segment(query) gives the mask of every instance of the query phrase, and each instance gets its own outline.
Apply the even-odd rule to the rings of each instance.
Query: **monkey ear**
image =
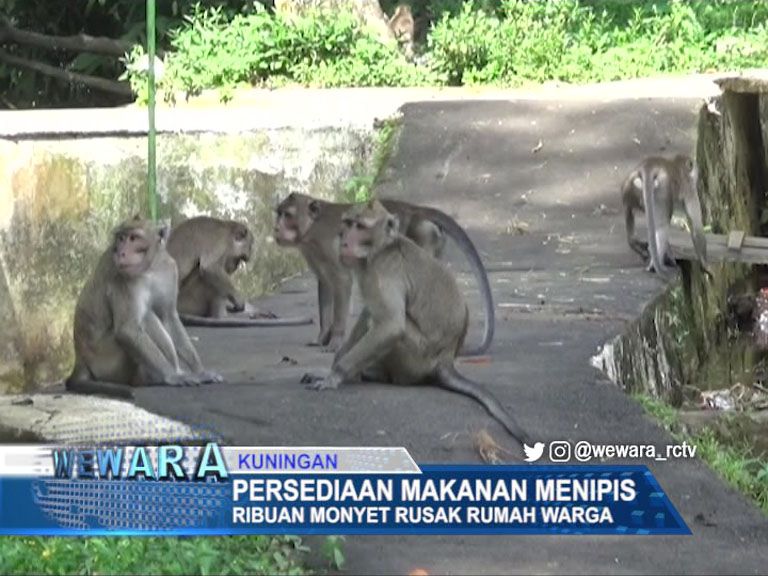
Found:
[[[235,227],[234,236],[236,240],[241,241],[245,239],[248,235],[248,231],[247,227],[243,225],[238,223]]]
[[[141,221],[142,219],[141,215],[138,213],[137,213],[133,216],[132,220],[135,221]]]
[[[171,228],[169,224],[162,224],[158,229],[158,236],[162,243],[166,242],[170,234]]]
[[[386,228],[387,235],[391,237],[396,235],[399,231],[399,219],[397,215],[391,214],[387,217]]]
[[[308,209],[310,216],[314,219],[316,219],[320,213],[321,209],[319,201],[313,200],[308,204]]]

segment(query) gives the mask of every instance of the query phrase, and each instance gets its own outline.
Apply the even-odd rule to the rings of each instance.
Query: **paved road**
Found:
[[[491,272],[499,322],[490,364],[460,364],[462,371],[487,385],[516,415],[533,438],[665,444],[671,439],[632,401],[588,365],[598,346],[617,333],[662,286],[626,247],[617,191],[622,176],[643,154],[693,149],[697,100],[643,99],[593,103],[586,101],[452,101],[405,105],[405,127],[381,192],[442,207],[459,218],[477,244]],[[306,371],[328,368],[330,357],[303,345],[314,336],[315,327],[267,330],[193,331],[205,362],[228,377],[227,385],[188,390],[145,389],[136,394],[139,405],[179,419],[215,426],[230,442],[242,444],[349,445],[405,445],[419,462],[478,462],[471,435],[483,427],[516,452],[500,427],[470,400],[430,388],[395,388],[383,385],[351,385],[335,392],[317,393],[304,390],[297,380]],[[419,566],[433,574],[584,573],[764,573],[768,568],[768,518],[696,460],[650,464],[653,471],[694,533],[691,537],[355,537],[347,543],[348,573],[404,574]],[[281,314],[314,313],[314,290],[306,277],[286,284],[282,293],[258,303]],[[477,314],[473,335],[477,339],[480,320],[476,292],[457,255],[448,254],[459,270]],[[520,312],[520,304],[543,304],[533,312]]]

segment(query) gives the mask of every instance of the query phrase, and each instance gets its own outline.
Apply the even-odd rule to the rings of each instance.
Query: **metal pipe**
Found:
[[[157,203],[156,148],[155,117],[155,72],[156,34],[156,7],[155,0],[146,0],[146,23],[148,66],[148,118],[149,122],[148,137],[148,176],[147,180],[148,188],[148,200],[150,215],[153,222],[157,222],[158,201]]]

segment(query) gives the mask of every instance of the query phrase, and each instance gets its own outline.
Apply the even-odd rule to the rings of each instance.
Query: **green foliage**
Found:
[[[553,80],[574,83],[604,81],[672,73],[704,72],[768,66],[768,2],[761,0],[657,0],[650,2],[623,0],[560,0],[547,2],[523,0],[410,0],[417,21],[418,63],[408,62],[394,44],[382,42],[370,31],[362,29],[347,11],[305,13],[300,15],[271,14],[255,0],[158,1],[158,43],[166,52],[163,75],[158,87],[169,100],[177,93],[194,94],[206,89],[217,89],[225,101],[237,87],[300,85],[320,87],[367,86],[478,85],[511,86]],[[83,32],[126,40],[138,46],[126,57],[124,78],[129,79],[139,101],[146,101],[146,73],[140,64],[144,39],[144,3],[131,0],[89,0],[81,2],[0,0],[0,16],[9,16],[20,27],[44,33],[65,35]],[[73,87],[29,71],[0,65],[0,93],[23,105],[38,105],[39,100],[75,100],[86,105],[100,102],[98,93],[82,88]],[[90,54],[77,55],[9,45],[8,51],[83,73],[113,78],[121,72],[116,59]],[[390,14],[399,0],[382,0],[382,7]]]
[[[275,538],[264,536],[235,536],[224,538],[66,538],[0,537],[0,574],[139,574],[143,573],[162,574],[285,574],[298,575],[307,573],[298,561],[298,555],[307,550],[298,538],[285,537]]]
[[[752,457],[750,449],[747,445],[725,446],[711,429],[705,429],[694,437],[698,448],[697,455],[714,469],[729,483],[734,487],[751,498],[762,508],[764,512],[768,513],[768,461]]]
[[[355,40],[347,54],[339,58],[320,61],[315,64],[306,60],[295,67],[291,75],[295,81],[303,85],[321,87],[333,87],[356,86],[360,87],[379,86],[415,86],[437,84],[439,78],[428,69],[419,68],[407,62],[394,46],[386,45],[371,37],[362,37]]]
[[[342,570],[346,561],[343,549],[344,536],[327,536],[323,544],[322,553],[330,567],[336,570]]]
[[[371,198],[372,192],[375,185],[375,180],[373,176],[366,174],[361,175],[353,175],[344,187],[344,197],[346,201],[356,203],[366,201]]]
[[[665,429],[669,430],[678,439],[680,430],[679,431],[677,412],[674,408],[661,401],[642,394],[638,394],[632,396],[644,409],[647,412],[661,423]]]
[[[83,33],[117,39],[132,43],[145,43],[145,2],[141,0],[81,0],[74,2],[63,2],[59,0],[0,0],[0,19],[6,18],[17,27],[48,35],[68,36]],[[76,84],[68,84],[29,70],[0,64],[0,106],[12,104],[19,107],[29,107],[57,105],[108,105],[122,102],[120,97],[95,91]],[[118,77],[123,69],[119,60],[111,56],[83,53],[79,54],[61,50],[46,50],[41,48],[7,43],[2,48],[17,56],[77,72],[113,79]],[[157,0],[156,26],[159,46],[165,48],[168,31],[182,25],[182,17],[193,3],[185,0]],[[198,0],[204,6],[220,6],[230,18],[237,13],[250,11],[253,0]]]
[[[164,75],[158,86],[168,95],[179,91],[194,95],[207,88],[232,88],[242,85],[274,86],[292,83],[318,87],[424,85],[435,81],[428,71],[407,62],[394,44],[385,44],[360,27],[355,19],[347,13],[315,12],[299,16],[273,15],[257,6],[251,13],[234,15],[230,20],[220,8],[206,9],[198,8],[186,18],[186,25],[171,34],[172,51],[166,58]],[[146,74],[136,65],[144,51],[137,48],[128,58],[128,76],[141,101],[145,97]]]
[[[362,162],[354,168],[355,175],[345,185],[345,200],[349,202],[363,202],[368,200],[372,197],[374,188],[381,176],[385,166],[386,166],[394,148],[396,137],[398,133],[402,118],[396,117],[381,121],[377,128],[377,135],[370,164],[368,167]]]
[[[489,84],[516,85],[530,81],[560,80],[570,82],[602,81],[674,72],[678,73],[765,66],[768,62],[768,7],[765,2],[697,1],[624,2],[619,0],[586,1],[530,2],[523,0],[506,0],[496,12],[480,8],[473,2],[465,2],[458,13],[448,12],[436,23],[428,40],[428,51],[434,67],[452,84]]]
[[[723,438],[711,428],[705,428],[696,434],[688,434],[680,424],[676,410],[662,402],[644,395],[634,395],[635,399],[672,434],[676,441],[680,442],[684,440],[697,447],[696,456],[707,463],[731,485],[752,499],[768,514],[768,459],[763,455],[755,458],[752,448],[743,440],[734,442]]]

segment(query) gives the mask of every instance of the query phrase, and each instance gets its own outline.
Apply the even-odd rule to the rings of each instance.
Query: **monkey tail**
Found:
[[[240,327],[267,327],[300,326],[313,324],[313,319],[309,317],[267,318],[262,319],[229,317],[230,318],[212,318],[188,314],[178,314],[184,326],[211,327],[229,328]]]
[[[643,199],[647,219],[648,235],[648,249],[652,266],[655,271],[663,276],[667,276],[669,272],[659,252],[656,233],[657,227],[657,216],[655,212],[654,186],[652,169],[648,162],[644,162],[640,169],[643,191]]]
[[[510,414],[504,408],[496,398],[476,383],[460,374],[453,365],[437,368],[437,379],[440,386],[451,391],[459,393],[474,399],[484,406],[489,413],[521,444],[530,442],[528,436]]]
[[[701,206],[698,196],[694,181],[692,189],[683,194],[683,203],[684,209],[689,220],[690,230],[696,254],[705,273],[712,279],[712,274],[707,262],[707,246],[706,237],[703,231],[703,222]]]
[[[452,217],[438,210],[428,207],[420,207],[426,218],[438,225],[452,237],[468,260],[478,284],[484,304],[484,329],[482,341],[477,347],[460,351],[462,356],[476,356],[483,355],[489,348],[495,334],[495,309],[493,297],[487,273],[480,256],[474,244],[465,231]]]
[[[65,382],[65,388],[67,391],[84,394],[94,394],[127,399],[134,399],[133,390],[129,385],[89,379],[78,379],[68,378]]]

